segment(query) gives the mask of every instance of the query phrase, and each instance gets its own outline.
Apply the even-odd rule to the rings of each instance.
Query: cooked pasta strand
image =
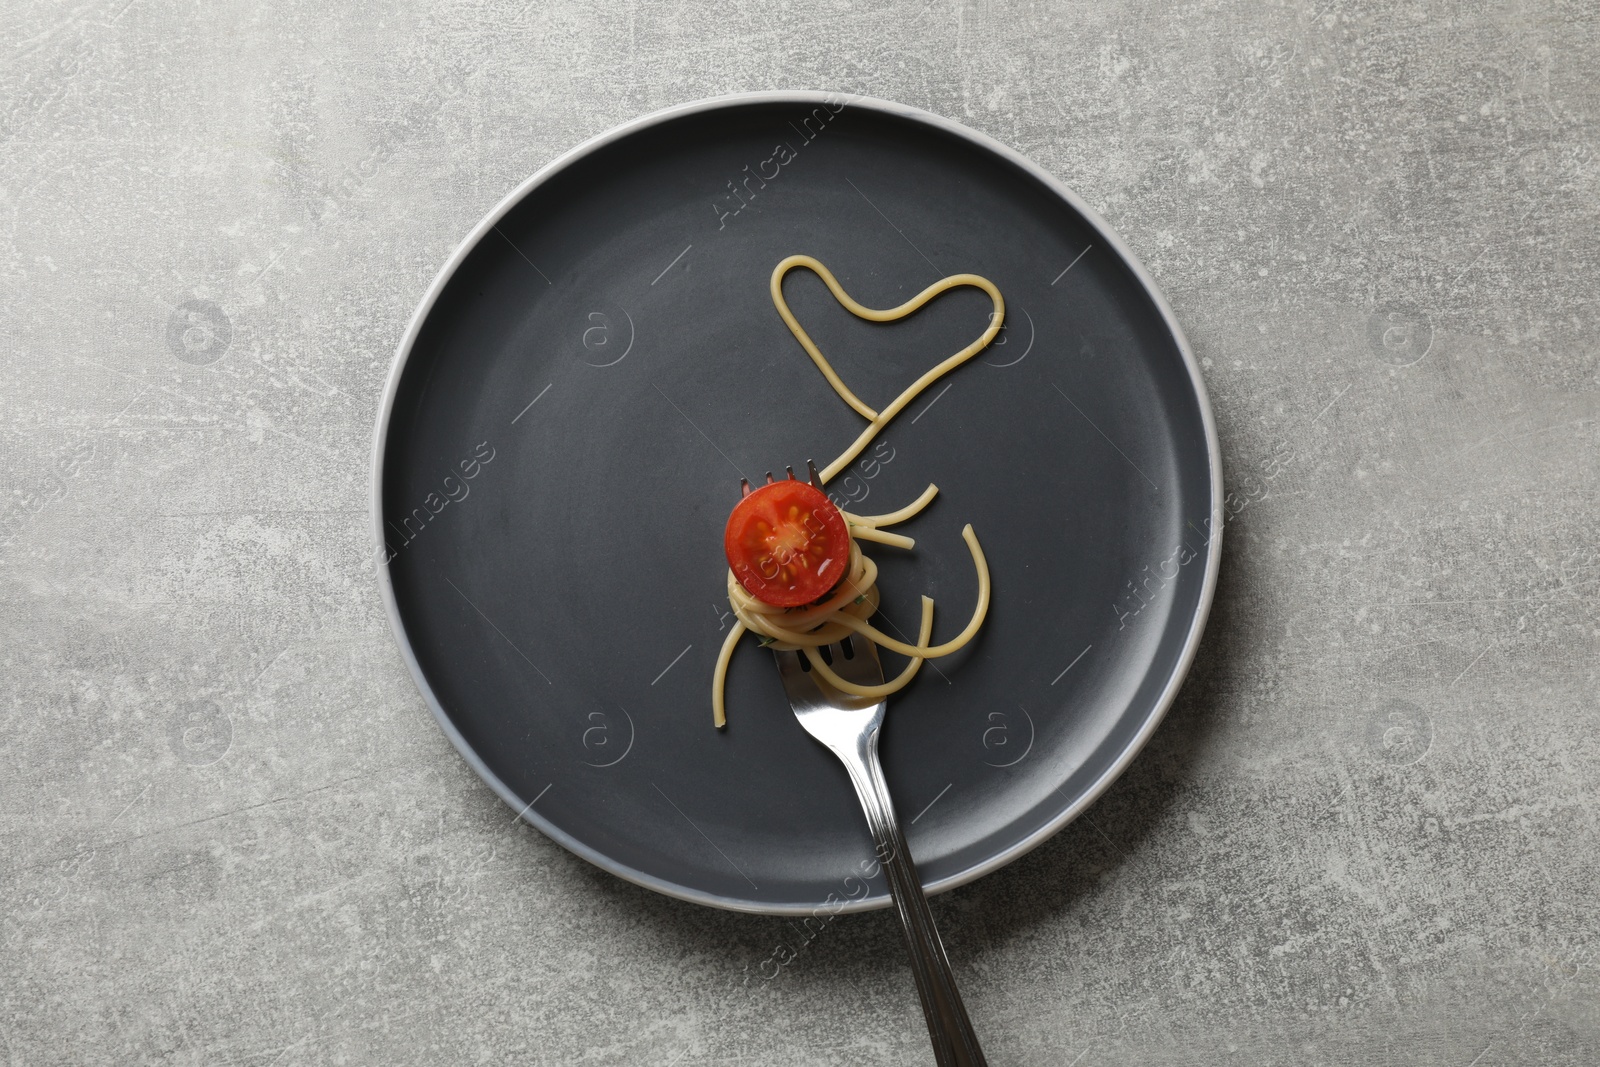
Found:
[[[915,548],[915,540],[909,537],[884,531],[868,526],[862,526],[848,530],[853,539],[875,542],[908,550]]]
[[[1004,324],[1004,300],[998,289],[987,279],[968,273],[953,275],[935,282],[903,304],[891,309],[871,309],[854,300],[821,262],[808,255],[792,255],[775,266],[769,288],[780,316],[836,392],[870,423],[853,444],[820,474],[824,484],[852,461],[888,422],[932,383],[972,357],[991,342]],[[818,275],[838,301],[857,317],[876,322],[894,321],[914,312],[936,296],[950,289],[965,286],[979,288],[990,296],[994,306],[988,327],[977,339],[924,373],[882,411],[876,411],[859,399],[843,382],[790,310],[782,292],[782,280],[795,267],[805,267]]]
[[[735,647],[745,631],[744,623],[736,621],[724,642],[719,654],[715,669],[715,682],[713,690],[713,709],[715,726],[720,729],[726,726],[724,695],[724,682],[729,661]]]
[[[937,486],[931,483],[919,498],[911,504],[892,513],[878,516],[858,516],[845,512],[848,521],[854,525],[879,528],[904,522],[918,514],[931,502],[938,492]]]

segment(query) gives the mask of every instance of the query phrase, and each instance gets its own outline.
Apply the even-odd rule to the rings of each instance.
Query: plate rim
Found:
[[[671,106],[632,119],[591,137],[546,163],[504,196],[461,240],[429,285],[407,325],[386,378],[376,420],[372,457],[370,499],[375,569],[387,619],[410,675],[440,728],[463,759],[521,819],[574,854],[627,881],[677,899],[743,913],[795,916],[811,914],[824,906],[832,914],[887,908],[893,901],[886,893],[834,906],[821,903],[774,904],[695,890],[623,864],[569,835],[539,814],[489,768],[454,724],[426,679],[408,636],[394,592],[383,525],[383,470],[389,427],[398,388],[422,326],[455,273],[499,221],[527,197],[569,166],[617,140],[686,116],[759,103],[831,106],[839,102],[925,125],[987,151],[1029,175],[1073,209],[1125,263],[1160,314],[1179,351],[1201,413],[1210,472],[1212,538],[1199,598],[1180,654],[1145,722],[1112,762],[1075,801],[1029,835],[978,864],[923,887],[930,896],[967,884],[1015,861],[1063,829],[1097,801],[1147,744],[1171,707],[1193,663],[1213,604],[1222,553],[1224,491],[1220,447],[1209,397],[1194,353],[1167,300],[1142,263],[1102,218],[1063,183],[1019,151],[983,133],[921,108],[858,94],[817,90],[763,90],[724,94]]]

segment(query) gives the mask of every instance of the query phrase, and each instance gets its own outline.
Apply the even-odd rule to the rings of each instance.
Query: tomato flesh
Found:
[[[851,544],[843,513],[821,492],[807,483],[792,479],[764,485],[747,494],[733,509],[725,529],[725,550],[730,568],[743,587],[764,603],[784,607],[794,607],[814,602],[835,587],[846,572]]]

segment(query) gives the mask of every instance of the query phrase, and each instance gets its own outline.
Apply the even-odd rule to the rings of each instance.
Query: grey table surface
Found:
[[[1190,681],[1149,748],[1088,815],[1012,866],[936,900],[936,911],[993,1064],[1578,1064],[1600,1063],[1600,803],[1596,790],[1600,311],[1600,9],[1585,3],[1004,3],[578,4],[170,4],[162,0],[12,1],[0,13],[0,471],[1,1050],[10,1064],[926,1063],[923,1027],[890,915],[842,916],[819,930],[667,900],[606,875],[524,826],[464,765],[426,712],[386,626],[369,556],[367,508],[372,422],[393,349],[426,284],[469,227],[524,177],[578,141],[651,109],[729,91],[799,87],[855,91],[924,107],[1011,143],[1075,189],[1116,227],[1165,290],[1204,364],[1236,503],[1214,615]]]

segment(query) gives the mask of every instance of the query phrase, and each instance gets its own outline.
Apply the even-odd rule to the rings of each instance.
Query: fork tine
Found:
[[[849,658],[844,655],[842,643],[834,643],[824,646],[826,659],[831,659],[830,669],[844,680],[863,685],[881,684],[885,678],[874,645],[864,638],[857,637],[852,640],[852,654]],[[774,651],[774,655],[785,684],[792,698],[796,695],[791,686],[791,681],[802,680],[808,688],[806,695],[811,696],[813,691],[824,699],[848,699],[837,693],[811,669],[802,652],[782,652]]]
[[[824,489],[819,473],[813,459],[807,458],[806,465],[809,484],[820,491]],[[741,496],[748,496],[752,490],[748,479],[740,478]],[[799,480],[792,465],[786,465],[784,469],[787,474],[788,480]],[[765,473],[765,484],[773,484],[775,479],[771,471]]]
[[[803,665],[805,663],[801,653],[794,651],[774,651],[773,653],[778,670],[787,695],[792,705],[798,701],[804,703],[825,702],[825,697],[815,678]]]

